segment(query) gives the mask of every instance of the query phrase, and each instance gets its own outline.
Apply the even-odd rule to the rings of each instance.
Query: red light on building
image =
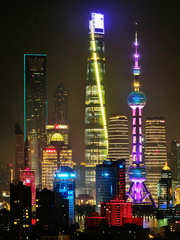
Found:
[[[57,125],[55,125],[55,129],[59,129],[59,126]]]
[[[26,169],[28,170],[21,170],[20,174],[20,178],[24,185],[29,186],[31,187],[31,191],[32,205],[35,205],[36,203],[36,194],[35,179],[35,170],[29,170],[27,167]]]
[[[56,152],[56,149],[45,149],[46,152],[52,152],[50,153]]]
[[[33,225],[36,223],[36,219],[32,219],[31,222],[32,226]]]

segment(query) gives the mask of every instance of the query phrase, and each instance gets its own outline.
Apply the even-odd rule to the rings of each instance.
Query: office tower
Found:
[[[64,199],[60,198],[60,194],[58,193],[53,192],[45,188],[41,191],[37,191],[36,196],[37,196],[36,203],[36,222],[38,239],[42,239],[41,238],[42,233],[47,232],[45,233],[52,232],[61,231],[68,228],[69,226],[69,203],[67,199]]]
[[[10,183],[13,179],[12,176],[11,172],[12,174],[12,168],[11,164],[4,163],[0,163],[0,201],[2,201],[1,197],[2,198],[4,196],[9,195],[10,191]]]
[[[128,121],[127,117],[123,115],[114,115],[109,117],[108,139],[108,158],[121,159],[126,159],[126,168],[129,167],[129,138]]]
[[[78,188],[85,188],[85,163],[81,163],[80,165],[75,163],[74,162],[73,168],[75,172],[76,176],[76,191],[77,189]]]
[[[161,210],[170,210],[172,207],[172,177],[170,168],[167,165],[167,162],[166,165],[166,166],[163,167],[161,174],[161,178],[158,183],[158,209]]]
[[[54,133],[59,133],[63,136],[64,140],[64,144],[67,145],[68,145],[69,141],[69,126],[67,125],[58,125],[54,124],[56,125],[46,125],[47,139],[47,144],[50,144],[51,138]]]
[[[152,198],[150,193],[145,185],[144,181],[146,180],[147,171],[145,166],[143,162],[142,143],[142,108],[145,106],[146,102],[146,96],[140,91],[139,90],[139,82],[140,68],[138,65],[138,60],[139,56],[137,52],[137,48],[138,44],[137,39],[137,23],[135,23],[136,28],[135,33],[135,43],[134,41],[135,48],[135,52],[134,56],[135,60],[135,65],[133,69],[134,81],[134,91],[129,94],[128,99],[128,104],[132,109],[132,164],[129,168],[128,172],[128,176],[131,182],[131,185],[128,192],[126,194],[126,201],[130,198],[134,204],[143,204],[146,197],[149,197],[151,204],[155,206],[154,200]]]
[[[51,144],[47,145],[45,149],[43,151],[42,170],[42,188],[46,188],[50,190],[53,190],[53,186],[54,176],[55,172],[63,166],[68,166],[73,169],[72,153],[72,149],[69,148],[68,145],[64,145],[64,140],[61,134],[59,133],[54,133],[51,138]]]
[[[64,199],[68,199],[69,201],[69,225],[74,224],[75,218],[75,181],[75,177],[74,170],[69,167],[67,167],[63,166],[62,168],[61,166],[61,171],[58,171],[55,175],[53,187],[53,191],[59,193],[60,193],[60,197]]]
[[[31,239],[31,192],[31,188],[22,184],[24,183],[20,181],[14,181],[14,182],[10,184],[10,209],[11,207],[10,216],[10,223],[11,235],[11,239],[18,239],[16,240],[23,239]]]
[[[67,125],[69,124],[68,119],[68,94],[63,84],[63,82],[61,78],[58,86],[56,90],[53,95],[53,124],[56,125]]]
[[[125,200],[125,161],[126,160],[122,159],[121,160],[113,161],[105,161],[101,164],[96,166],[96,211],[100,213],[100,203],[103,202],[108,202],[116,196],[121,200]]]
[[[147,167],[148,171],[148,173],[146,181],[146,185],[149,190],[150,191],[153,198],[156,203],[158,202],[157,191],[157,185],[161,177],[161,171],[167,161],[166,141],[165,122],[165,121],[163,117],[150,117],[146,119],[145,132],[145,163]]]
[[[95,185],[95,168],[97,164],[102,164],[105,159],[107,155],[107,149],[108,145],[107,138],[108,138],[107,133],[106,119],[105,104],[104,76],[105,70],[105,56],[104,33],[104,16],[99,13],[91,13],[91,19],[89,23],[89,40],[90,44],[89,49],[89,56],[87,62],[87,69],[86,90],[85,113],[85,151],[86,173],[86,184],[90,187]]]
[[[117,197],[105,203],[102,202],[101,205],[101,216],[105,216],[108,220],[109,225],[116,226],[122,226],[123,224],[123,218],[132,218],[132,204],[130,203],[126,203],[122,200],[118,200],[120,199]]]
[[[20,179],[20,170],[23,169],[24,169],[24,135],[19,125],[20,124],[15,124],[15,179]]]
[[[9,227],[10,219],[10,211],[6,210],[8,209],[2,208],[0,211],[0,239],[3,240],[10,240],[10,225]]]
[[[20,175],[20,179],[23,183],[23,185],[28,186],[32,187],[31,188],[31,196],[32,208],[33,212],[35,210],[36,200],[36,192],[35,177],[35,170],[29,169],[30,168],[25,168],[25,170],[21,170]]]
[[[128,121],[127,117],[124,115],[112,115],[109,117],[108,136],[108,158],[117,160],[118,159],[125,159],[126,179],[126,190],[128,190],[130,185],[130,182],[127,174],[129,166],[129,138]]]
[[[176,181],[179,181],[180,184],[180,140],[173,140],[175,141],[171,141],[171,153],[169,161],[169,165],[171,169],[172,173],[172,179]]]
[[[47,121],[48,120],[47,115],[47,85],[46,66],[47,56],[44,54],[25,54],[24,57],[24,141],[26,141],[28,135],[30,136],[31,142],[31,169],[35,169],[36,179],[36,185],[40,183],[41,181],[40,177],[41,175],[40,163],[40,159],[42,159],[42,150],[46,144],[46,137],[45,133]]]

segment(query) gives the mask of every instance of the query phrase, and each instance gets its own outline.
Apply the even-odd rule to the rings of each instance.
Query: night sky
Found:
[[[28,53],[36,53],[47,54],[48,96],[48,108],[49,124],[52,119],[52,110],[53,94],[61,77],[69,94],[70,122],[70,140],[73,151],[73,160],[77,163],[84,162],[84,136],[86,69],[89,43],[88,24],[91,12],[98,12],[104,14],[105,22],[105,40],[106,72],[105,80],[106,102],[107,119],[110,114],[126,114],[131,122],[131,111],[127,103],[127,97],[133,89],[133,76],[132,72],[134,64],[133,56],[134,50],[134,21],[138,22],[138,51],[140,55],[139,64],[141,68],[140,83],[140,89],[147,96],[147,103],[143,110],[143,123],[148,116],[165,116],[168,151],[170,151],[170,140],[180,139],[180,2],[167,0],[135,1],[113,1],[63,0],[26,0],[12,1],[1,0],[0,7],[1,22],[0,53],[0,94],[1,98],[0,109],[0,161],[14,164],[15,144],[15,123],[19,123],[23,130],[23,54]]]

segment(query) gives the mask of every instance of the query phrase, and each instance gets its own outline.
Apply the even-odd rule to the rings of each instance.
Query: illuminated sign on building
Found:
[[[96,33],[100,34],[104,34],[105,33],[104,28],[104,15],[99,13],[91,13],[92,22],[93,22],[94,33],[96,34]],[[90,33],[91,31],[91,27],[89,27],[90,29]]]

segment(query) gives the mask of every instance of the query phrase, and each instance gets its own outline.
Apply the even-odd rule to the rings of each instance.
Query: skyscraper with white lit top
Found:
[[[86,173],[86,184],[89,186],[95,186],[95,168],[97,164],[102,164],[107,155],[107,128],[106,123],[105,100],[104,80],[105,68],[105,56],[104,33],[104,15],[97,13],[91,13],[91,19],[89,22],[89,54],[87,62],[87,70],[86,89],[85,112],[85,151]]]

